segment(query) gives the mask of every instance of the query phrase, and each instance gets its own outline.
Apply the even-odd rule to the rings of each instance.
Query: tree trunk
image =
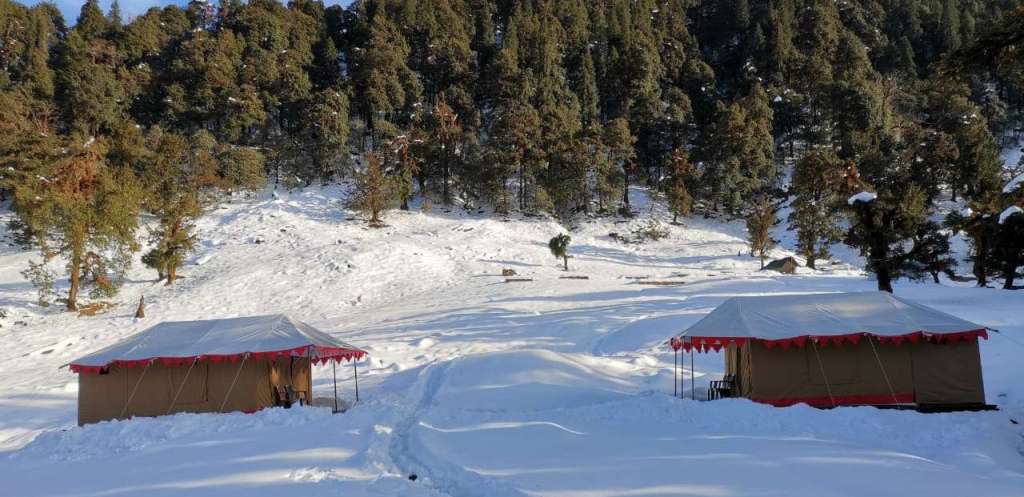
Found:
[[[875,270],[878,286],[878,290],[893,293],[893,288],[891,282],[891,273],[887,263],[876,264]]]
[[[1013,289],[1018,265],[1018,257],[1015,253],[1007,256],[1004,269],[1004,289]]]
[[[931,274],[933,278],[935,284],[939,284],[940,283],[939,274],[937,271],[932,271]]]
[[[525,165],[520,162],[518,169],[518,185],[519,207],[520,211],[524,213],[525,209]]]
[[[975,254],[973,266],[973,272],[976,278],[978,287],[987,287],[988,251],[988,244],[986,239],[984,233],[980,233],[975,239]]]
[[[570,270],[568,268],[568,257],[567,255],[563,255],[564,266],[564,270],[566,271]]]
[[[67,311],[74,312],[78,310],[77,304],[77,300],[80,289],[81,281],[82,251],[82,245],[73,240],[74,247],[72,249],[72,254],[70,264],[70,285],[67,302]]]
[[[166,279],[165,286],[169,286],[173,284],[176,280],[177,276],[176,272],[177,268],[172,264],[168,264],[166,272]]]
[[[629,192],[629,178],[628,171],[624,166],[624,177],[623,196],[624,210],[628,213],[630,209]]]
[[[443,143],[444,149],[443,157],[444,163],[442,167],[442,191],[443,201],[445,205],[451,205],[452,201],[449,190],[450,172],[450,150],[451,144],[447,143]]]

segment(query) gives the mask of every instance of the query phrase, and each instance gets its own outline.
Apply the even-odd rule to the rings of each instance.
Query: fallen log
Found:
[[[534,280],[531,278],[506,278],[504,283],[523,282],[531,282]]]

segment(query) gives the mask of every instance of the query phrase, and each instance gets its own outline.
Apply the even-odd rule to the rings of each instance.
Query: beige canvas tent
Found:
[[[731,298],[670,342],[671,347],[688,352],[724,351],[727,382],[716,387],[729,389],[728,394],[778,406],[802,403],[823,407],[847,405],[897,405],[924,409],[975,408],[985,405],[978,337],[987,338],[986,328],[884,292],[829,294]]]
[[[208,412],[253,411],[291,401],[309,401],[312,397],[311,365],[318,362],[356,360],[367,354],[306,324],[282,315],[269,315],[226,319],[162,323],[118,343],[72,362],[69,368],[79,374],[79,424],[141,416],[156,416],[181,412]]]

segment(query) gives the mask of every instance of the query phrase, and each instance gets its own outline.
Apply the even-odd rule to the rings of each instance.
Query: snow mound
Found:
[[[667,338],[675,335],[704,316],[703,311],[692,311],[682,313],[657,316],[635,320],[603,336],[594,349],[595,353],[605,355],[628,353],[659,346],[665,343]]]
[[[13,453],[12,457],[38,458],[62,461],[77,461],[145,450],[149,448],[171,445],[180,440],[211,437],[228,432],[239,432],[276,431],[287,428],[328,422],[332,416],[331,410],[326,408],[303,408],[299,409],[265,409],[252,414],[235,413],[212,414],[179,413],[174,415],[151,418],[136,418],[120,421],[109,421],[66,430],[55,430],[42,433],[21,451]]]

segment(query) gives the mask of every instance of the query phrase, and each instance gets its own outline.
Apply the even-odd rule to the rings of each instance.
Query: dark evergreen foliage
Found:
[[[831,190],[840,163],[858,170],[879,194],[878,209],[846,209],[855,228],[874,221],[894,239],[871,242],[869,233],[853,229],[846,240],[860,247],[920,242],[924,272],[944,272],[940,226],[915,221],[905,226],[882,211],[898,208],[914,186],[915,212],[927,217],[942,195],[984,204],[996,214],[1015,200],[999,195],[1003,179],[997,152],[1024,123],[1024,86],[1020,29],[1022,0],[852,0],[838,3],[807,0],[526,0],[517,2],[478,0],[358,0],[348,7],[325,6],[318,0],[191,1],[187,6],[155,8],[125,23],[116,1],[105,16],[95,0],[86,0],[72,29],[50,3],[27,7],[10,0],[0,0],[0,166],[11,169],[0,193],[9,197],[33,171],[61,160],[42,149],[57,143],[83,144],[92,138],[105,145],[95,162],[141,182],[145,193],[168,187],[153,170],[174,170],[176,185],[193,185],[195,171],[153,161],[152,150],[186,136],[209,154],[218,171],[205,192],[231,191],[259,184],[257,170],[274,186],[289,188],[356,177],[351,158],[372,153],[393,197],[372,204],[406,206],[414,196],[429,196],[444,204],[558,215],[631,213],[629,187],[641,184],[666,195],[674,213],[748,217],[754,197],[782,192],[785,160],[795,161],[793,225],[808,261],[827,256],[850,184]],[[904,254],[874,254],[869,267],[895,277],[913,269]],[[16,203],[23,239],[32,240],[33,206]],[[987,275],[1004,259],[988,247],[975,255]],[[975,246],[998,246],[996,230],[971,230]],[[140,207],[162,215],[156,199],[147,199]]]

